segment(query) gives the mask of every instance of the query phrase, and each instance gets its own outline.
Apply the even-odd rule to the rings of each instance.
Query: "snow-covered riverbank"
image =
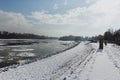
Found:
[[[32,80],[41,80],[46,78],[50,78],[50,75],[54,73],[56,73],[54,72],[64,67],[65,66],[73,64],[75,61],[77,62],[80,58],[81,62],[83,57],[84,58],[90,54],[87,53],[90,53],[93,49],[91,45],[85,45],[85,43],[81,43],[81,44],[69,50],[53,56],[51,57],[49,57],[45,59],[43,59],[39,61],[29,64],[22,66],[17,67],[19,68],[14,69],[10,69],[10,70],[6,72],[2,72],[0,75],[0,77],[1,75],[0,80],[7,80],[5,79],[14,80],[25,80],[23,79]],[[77,60],[75,59],[79,59]]]
[[[118,59],[119,56],[116,56],[119,51],[120,53],[120,50],[116,48],[115,48],[111,45],[106,46],[103,50],[99,50],[98,48],[98,44],[97,43],[93,44],[92,43],[88,44],[86,42],[82,42],[82,43],[75,47],[71,49],[66,51],[41,60],[39,60],[35,62],[21,66],[18,67],[13,69],[9,69],[8,71],[0,73],[0,80],[120,80],[119,63],[120,62]]]

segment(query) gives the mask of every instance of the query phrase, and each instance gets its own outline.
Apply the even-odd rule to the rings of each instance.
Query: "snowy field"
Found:
[[[99,50],[98,47],[98,43],[94,43],[82,42],[77,46],[71,49],[56,55],[54,55],[50,57],[28,64],[20,66],[16,68],[10,69],[7,71],[0,73],[0,80],[120,80],[120,49],[117,47],[113,46],[113,44],[109,44],[106,46],[105,46],[103,50]]]

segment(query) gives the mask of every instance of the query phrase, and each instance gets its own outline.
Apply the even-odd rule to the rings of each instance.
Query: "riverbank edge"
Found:
[[[61,51],[59,51],[55,53],[52,54],[54,55],[48,55],[44,57],[40,58],[37,58],[26,62],[21,64],[16,64],[5,67],[4,67],[0,69],[0,73],[7,71],[10,69],[16,68],[20,66],[21,66],[35,62],[39,60],[45,59],[52,56],[56,55],[71,49],[75,47],[81,43],[82,42],[77,42],[72,46],[67,48]]]

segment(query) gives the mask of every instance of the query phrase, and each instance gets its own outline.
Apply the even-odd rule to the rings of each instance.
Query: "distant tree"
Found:
[[[0,31],[0,39],[46,39],[50,38],[46,36],[42,36],[28,33],[22,33],[24,34],[18,33],[13,33],[15,32],[11,33],[6,31]]]
[[[77,36],[73,36],[72,35],[68,36],[63,36],[59,38],[59,40],[68,41],[81,41],[88,40],[88,37]]]
[[[120,29],[116,31],[115,31],[113,36],[115,43],[120,45]]]
[[[71,36],[64,36],[59,38],[59,40],[68,41],[74,41],[75,40],[75,36],[69,35]]]
[[[78,36],[76,38],[75,36],[75,41],[81,41],[82,39],[82,37]]]
[[[112,29],[107,29],[109,30],[105,32],[104,35],[104,40],[108,40],[106,41],[110,42],[114,41],[113,34],[114,36],[114,33]]]

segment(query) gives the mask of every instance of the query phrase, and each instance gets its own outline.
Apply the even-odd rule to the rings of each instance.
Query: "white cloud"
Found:
[[[59,4],[54,4],[53,9],[57,10],[59,8],[58,5]]]
[[[97,0],[86,0],[86,2],[87,4],[91,4],[95,2]]]
[[[86,29],[85,27],[90,28],[94,30],[101,29],[102,33],[103,32],[109,27],[107,26],[115,26],[115,28],[120,28],[117,26],[120,26],[120,22],[119,24],[120,18],[120,1],[118,0],[88,0],[90,4],[89,6],[79,7],[72,9],[63,14],[51,14],[43,12],[33,12],[32,14],[32,18],[38,20],[39,23],[37,24],[53,24],[58,25],[65,24],[63,25],[69,24],[73,24],[73,28],[74,27],[79,25],[79,29],[84,26],[84,30],[85,29]],[[100,33],[99,30],[98,32]]]
[[[113,21],[116,16],[119,17],[116,15],[120,15],[117,13],[119,13],[119,9],[120,5],[119,7],[120,0],[118,4],[117,0],[116,2],[112,0],[111,1],[111,3],[110,0],[107,0],[105,3],[105,0],[99,0],[94,4],[93,4],[88,7],[80,7],[73,9],[72,9],[68,11],[64,14],[51,14],[43,12],[33,12],[32,15],[33,18],[38,20],[42,23],[51,24],[86,24],[91,23],[91,25],[97,24],[93,22],[95,21],[99,23],[109,23],[107,22],[111,23],[111,21]],[[107,3],[108,1],[109,3]]]
[[[67,0],[65,0],[64,3],[65,7],[68,3]]]
[[[0,11],[0,30],[3,30],[13,32],[28,32],[31,25],[31,23],[30,25],[28,21],[25,17],[24,15],[23,17],[23,15],[19,13],[15,13],[11,12]]]
[[[42,23],[49,24],[77,24],[82,23],[83,25],[84,19],[85,18],[90,17],[87,15],[87,11],[85,15],[86,8],[82,8],[78,7],[78,8],[67,11],[66,13],[61,15],[62,14],[50,14],[43,12],[33,12],[31,17],[34,19],[38,20],[38,22],[39,20],[42,25]]]
[[[47,12],[43,11],[38,11],[34,12],[33,11],[31,15],[27,15],[30,19],[27,18],[23,15],[19,13],[12,13],[8,12],[0,11],[0,29],[19,30],[17,31],[24,30],[28,30],[28,29],[33,32],[33,30],[37,33],[46,34],[54,36],[65,35],[69,34],[80,35],[86,35],[91,36],[91,35],[103,33],[107,29],[110,27],[119,28],[120,24],[120,0],[88,0],[89,5],[82,7],[78,7],[67,11],[63,14],[51,14]],[[57,4],[57,8],[53,8],[56,9],[58,9],[58,5]],[[31,26],[32,26],[32,28],[28,27]],[[13,28],[13,29],[11,28],[12,26]],[[34,25],[34,29],[33,27]],[[36,27],[37,25],[37,29]],[[4,28],[5,27],[7,28]]]

